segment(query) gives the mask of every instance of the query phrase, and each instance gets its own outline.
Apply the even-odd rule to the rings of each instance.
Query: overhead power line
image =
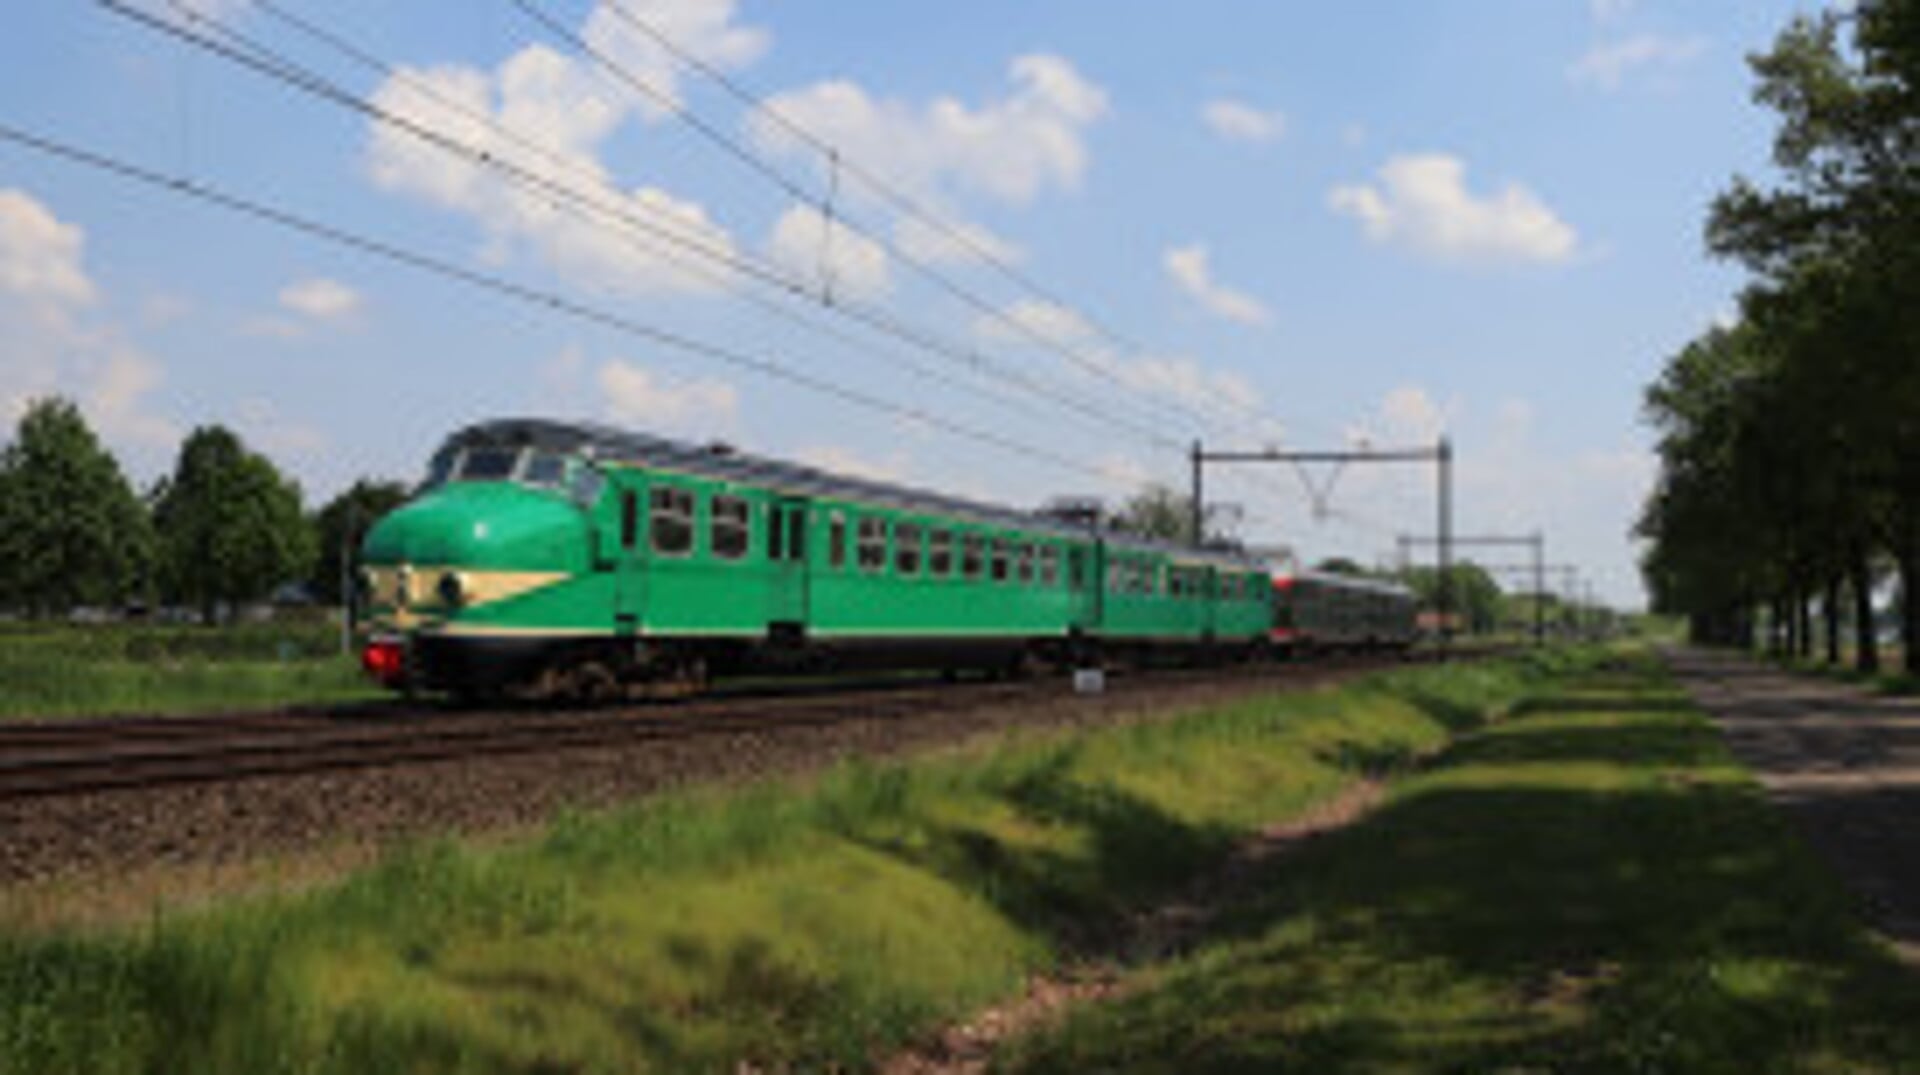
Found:
[[[761,115],[791,138],[832,162],[835,178],[842,173],[865,187],[899,213],[921,221],[1017,287],[1054,306],[1072,313],[1097,334],[1124,352],[1147,353],[1145,348],[1064,298],[1006,258],[1000,252],[873,169],[868,168],[769,103],[767,99],[682,44],[651,21],[635,14],[623,0],[603,0],[603,8],[625,25],[648,38],[677,61],[706,78],[750,112]],[[1166,403],[1204,422],[1222,421],[1240,427],[1243,432],[1263,432],[1254,418],[1219,404],[1211,418],[1180,400]],[[730,147],[730,154],[752,156],[755,171],[772,172],[774,181],[790,191],[796,185],[784,174],[736,144]],[[509,0],[555,33],[567,33],[527,0]],[[678,114],[691,114],[671,98],[648,90],[649,97]],[[1065,342],[1049,337],[1043,340],[1051,348],[1065,347]]]
[[[1109,362],[1083,353],[987,299],[900,246],[890,235],[843,214],[840,219],[848,230],[873,243],[932,286],[1010,332],[1053,353],[1089,375],[1118,387],[1128,400],[1185,413],[1189,420],[1213,421],[1181,400],[1135,396],[1139,389],[1117,373]],[[514,8],[590,61],[618,83],[689,126],[691,130],[795,200],[826,209],[826,199],[804,188],[737,138],[697,114],[677,98],[659,89],[529,0],[507,0]],[[878,178],[822,139],[806,134],[807,145],[830,157],[839,171],[870,185]],[[741,97],[753,110],[779,115],[728,80],[729,92]],[[606,9],[638,29],[644,22],[617,2],[606,4]],[[935,226],[952,230],[952,226],[921,209],[915,215]],[[650,25],[644,32],[657,41],[668,42],[671,38]],[[674,42],[668,50],[683,62],[691,53]],[[694,68],[709,77],[725,76],[704,62]],[[785,117],[778,118],[787,130],[802,130]]]
[[[543,289],[456,264],[442,258],[230,192],[183,175],[166,173],[70,142],[0,123],[0,140],[73,164],[195,201],[498,296],[790,384],[848,404],[921,423],[954,436],[1065,470],[1105,478],[1103,470],[1056,452],[958,422],[923,408],[903,404],[795,369],[765,356],[705,341]]]
[[[361,97],[210,16],[191,13],[192,22],[210,27],[227,40],[221,41],[132,7],[119,0],[96,0],[108,10],[296,90],[357,113],[551,200],[557,212],[591,214],[603,222],[646,233],[667,243],[682,254],[690,254],[790,297],[808,295],[806,285],[768,264],[690,236],[678,229],[537,174],[499,155]],[[1088,401],[1018,370],[1007,369],[974,350],[953,345],[875,309],[855,304],[839,304],[830,309],[893,339],[966,368],[976,375],[991,374],[1072,413],[1082,420],[1144,438],[1156,448],[1171,451],[1179,446],[1161,434],[1110,414]],[[578,163],[415,82],[411,87],[565,169],[576,170]],[[764,311],[872,356],[872,346],[759,296],[740,295]],[[308,22],[263,1],[261,9],[342,50],[357,62],[373,64],[390,75],[399,74],[364,51]],[[932,371],[922,363],[906,358],[912,373],[1038,415],[1032,402]],[[732,278],[654,248],[645,249],[695,278],[724,285]]]

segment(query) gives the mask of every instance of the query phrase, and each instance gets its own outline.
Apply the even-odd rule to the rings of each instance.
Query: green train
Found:
[[[540,420],[496,420],[453,433],[435,454],[420,492],[369,530],[361,550],[360,599],[371,633],[361,657],[368,673],[389,686],[476,695],[503,693],[603,699],[697,688],[712,674],[894,666],[1003,670],[1201,652],[1248,656],[1269,646],[1275,628],[1273,588],[1268,567],[1250,556],[1135,539],[1050,517],[746,454],[597,426]]]

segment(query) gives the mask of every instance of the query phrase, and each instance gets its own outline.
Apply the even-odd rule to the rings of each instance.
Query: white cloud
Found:
[[[909,470],[909,462],[905,453],[895,452],[882,459],[873,459],[844,446],[836,444],[816,444],[801,448],[794,454],[798,461],[830,473],[869,480],[898,483],[906,481]]]
[[[635,23],[648,27],[704,63],[723,70],[744,68],[759,59],[769,48],[772,39],[764,29],[735,24],[735,0],[622,0],[621,5],[596,5],[582,36],[596,51],[608,57],[638,81],[650,87],[676,106],[681,102],[679,82],[686,66]],[[635,102],[649,121],[660,121],[670,115],[670,109],[652,100]]]
[[[535,44],[510,57],[493,73],[457,66],[403,69],[387,80],[373,95],[377,108],[439,134],[458,151],[453,153],[386,123],[372,124],[365,163],[375,185],[472,218],[484,229],[486,255],[500,262],[526,251],[575,283],[594,290],[619,293],[710,292],[726,285],[724,271],[694,249],[725,259],[733,255],[733,239],[696,204],[652,185],[623,190],[599,156],[602,144],[631,117],[650,118],[641,99],[601,77],[587,64]],[[643,19],[691,34],[697,51],[726,67],[746,62],[764,50],[764,34],[731,27],[732,0],[656,0],[635,10]],[[642,69],[665,62],[629,29],[609,25],[609,9],[597,8],[585,33],[611,53],[644,53],[626,60]],[[691,260],[709,267],[697,276],[674,263]]]
[[[1574,83],[1609,90],[1619,89],[1631,74],[1646,69],[1674,69],[1689,62],[1705,52],[1708,43],[1702,38],[1676,38],[1650,34],[1644,34],[1617,41],[1597,44],[1568,67],[1567,76]]]
[[[1256,411],[1263,401],[1261,395],[1246,378],[1232,371],[1210,370],[1193,358],[1143,356],[1120,362],[1116,368],[1123,380],[1143,395],[1156,398],[1170,397],[1192,406],[1221,406],[1246,414]]]
[[[1338,186],[1328,196],[1331,209],[1357,219],[1370,240],[1398,244],[1439,259],[1461,261],[1558,263],[1572,258],[1577,246],[1577,233],[1527,188],[1513,183],[1492,194],[1477,197],[1465,187],[1465,162],[1444,154],[1394,156],[1379,171],[1380,184]]]
[[[1036,337],[1064,345],[1076,344],[1093,337],[1093,328],[1082,315],[1065,306],[1041,300],[1018,300],[996,316],[983,315],[976,319],[975,330],[986,339],[1002,342],[1030,342]]]
[[[313,320],[326,321],[347,318],[358,311],[361,305],[361,296],[352,288],[337,281],[325,278],[310,278],[287,285],[280,291],[278,297],[281,307],[291,312]]]
[[[811,282],[816,292],[870,299],[886,292],[890,285],[889,261],[885,250],[880,244],[834,220],[830,228],[822,212],[808,204],[793,205],[778,218],[768,244],[768,256],[777,265],[799,279]]]
[[[893,237],[895,246],[904,256],[927,265],[977,262],[989,259],[1015,264],[1024,258],[1024,253],[1016,244],[978,225],[946,217],[939,225],[916,216],[901,216],[894,222]]]
[[[148,398],[164,377],[163,368],[110,325],[93,322],[87,312],[99,295],[82,262],[86,236],[80,226],[60,220],[47,206],[21,190],[0,190],[0,356],[0,419],[10,426],[35,399],[58,395],[74,398],[95,428],[111,444],[156,452],[177,440],[177,429],[145,408]]]
[[[977,193],[1009,204],[1026,204],[1047,190],[1076,190],[1088,165],[1085,130],[1107,113],[1107,95],[1060,56],[1035,54],[1018,57],[1009,65],[1010,94],[976,107],[946,96],[919,107],[901,100],[877,99],[852,81],[835,80],[773,96],[768,107],[849,157],[920,197],[940,202],[958,193]],[[824,164],[811,148],[762,115],[749,121],[752,139],[766,152],[801,156],[815,164]]]
[[[1171,400],[1192,408],[1228,408],[1252,420],[1265,403],[1260,391],[1245,377],[1230,370],[1209,367],[1190,357],[1126,354],[1100,343],[1094,326],[1078,312],[1058,304],[1037,300],[1021,300],[1006,306],[998,317],[982,316],[975,320],[974,330],[983,340],[1048,352],[1070,350],[1081,362],[1071,364],[1071,373],[1078,378],[1103,374],[1142,399]],[[1277,426],[1269,431],[1277,436]]]
[[[1277,141],[1285,133],[1286,123],[1284,115],[1278,111],[1264,111],[1241,101],[1226,99],[1217,99],[1206,103],[1201,112],[1202,119],[1207,127],[1220,137],[1230,141],[1259,144]]]
[[[331,447],[331,439],[318,429],[289,419],[269,399],[250,397],[239,401],[233,424],[248,444],[272,458],[284,468],[290,461],[310,462]]]
[[[1347,431],[1349,441],[1366,443],[1374,447],[1390,447],[1433,444],[1449,429],[1449,412],[1423,388],[1410,384],[1397,386],[1383,396],[1374,414]]]
[[[1636,0],[1589,0],[1589,11],[1594,21],[1604,23],[1617,21],[1632,11],[1636,4]]]
[[[43,205],[24,192],[13,189],[0,189],[0,290],[24,300],[68,306],[89,303],[96,294],[82,267],[84,236],[78,227],[61,222]]]
[[[739,399],[737,389],[727,381],[706,378],[669,382],[637,364],[620,360],[608,360],[599,367],[596,378],[606,416],[611,420],[653,430],[674,430],[693,433],[711,432],[716,426],[730,426],[737,417]]]
[[[1266,307],[1251,296],[1220,284],[1212,278],[1209,253],[1204,245],[1197,243],[1184,247],[1170,249],[1165,252],[1163,262],[1165,269],[1182,290],[1216,316],[1242,324],[1255,325],[1267,323],[1271,317]]]

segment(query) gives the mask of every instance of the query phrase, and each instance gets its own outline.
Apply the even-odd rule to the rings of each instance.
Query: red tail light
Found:
[[[362,651],[361,662],[363,669],[370,677],[384,685],[393,686],[405,681],[406,663],[405,647],[400,641],[392,639],[375,639],[370,641]]]

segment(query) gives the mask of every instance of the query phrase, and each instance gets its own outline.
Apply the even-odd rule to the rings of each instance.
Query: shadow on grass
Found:
[[[865,846],[940,876],[944,881],[982,897],[1023,930],[1047,936],[1069,951],[1102,944],[1118,925],[1126,910],[1165,887],[1169,880],[1186,877],[1223,858],[1236,838],[1231,829],[1192,825],[1140,798],[1109,787],[1090,786],[1073,777],[1074,754],[1064,753],[1020,779],[1002,794],[1024,821],[1079,830],[1090,843],[1069,853],[1022,843],[985,828],[958,824],[935,825],[910,844],[853,832],[847,835]]]
[[[1381,813],[1289,860],[1262,896],[1226,916],[1214,947],[1112,1007],[1087,1012],[1058,1033],[1023,1045],[1014,1067],[1022,1071],[1253,1072],[1491,1071],[1618,1072],[1912,1071],[1920,1068],[1920,984],[1861,933],[1848,900],[1751,786],[1708,771],[1689,781],[1621,780],[1593,787],[1594,766],[1707,766],[1722,760],[1704,723],[1618,699],[1615,727],[1558,726],[1545,710],[1461,746]],[[1577,763],[1531,771],[1525,784],[1504,783],[1496,767],[1518,762]],[[1594,698],[1569,699],[1584,718],[1594,713]]]

